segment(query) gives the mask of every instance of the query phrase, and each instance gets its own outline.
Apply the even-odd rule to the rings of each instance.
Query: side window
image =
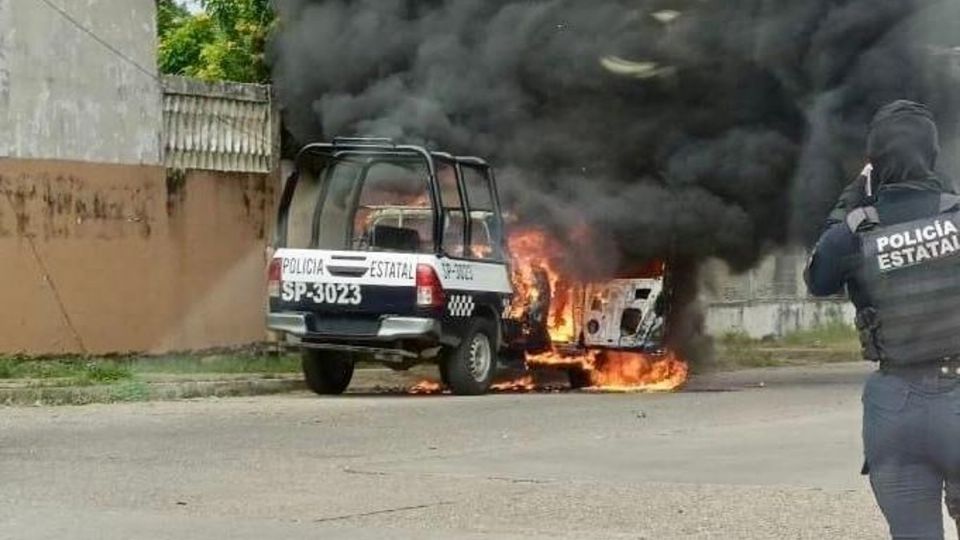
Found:
[[[322,183],[317,176],[301,173],[297,180],[287,213],[286,220],[286,247],[297,249],[307,249],[311,247],[315,212],[319,201],[322,189]]]
[[[279,221],[280,233],[286,236],[285,247],[296,249],[346,249],[349,235],[349,217],[351,212],[357,176],[361,169],[361,164],[348,160],[330,162],[307,154],[298,165],[298,175],[289,203]]]
[[[357,177],[361,170],[361,164],[355,162],[343,161],[332,165],[332,169],[327,176],[328,183],[317,220],[317,246],[311,246],[323,249],[344,249],[349,247],[350,219],[357,186]]]
[[[494,201],[491,184],[487,177],[481,170],[463,165],[462,170],[467,199],[471,212],[471,240],[470,253],[471,257],[484,260],[503,261],[501,230],[499,230],[499,221],[495,213]]]
[[[462,169],[469,205],[472,211],[485,211],[492,212],[494,208],[490,182],[482,172],[472,167],[464,166]]]
[[[446,253],[454,257],[465,257],[465,243],[466,223],[464,219],[464,208],[458,188],[455,169],[450,163],[437,162],[437,181],[441,192],[442,214],[444,222],[443,231],[443,246]]]

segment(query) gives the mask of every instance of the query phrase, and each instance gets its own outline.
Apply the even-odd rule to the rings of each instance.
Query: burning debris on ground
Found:
[[[407,391],[411,394],[430,394],[439,393],[444,389],[441,382],[430,380],[423,380],[410,387]]]

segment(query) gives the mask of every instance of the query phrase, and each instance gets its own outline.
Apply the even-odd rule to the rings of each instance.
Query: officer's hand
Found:
[[[870,204],[872,202],[867,193],[868,168],[865,168],[857,178],[845,187],[833,209],[827,218],[825,226],[828,227],[836,223],[843,222],[848,213],[853,209]]]

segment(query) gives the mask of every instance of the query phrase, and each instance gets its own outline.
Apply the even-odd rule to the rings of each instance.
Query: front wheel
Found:
[[[304,349],[302,353],[302,367],[306,384],[310,390],[320,395],[338,395],[343,393],[349,385],[354,371],[354,361],[349,354],[332,351],[311,349]]]
[[[441,371],[452,392],[459,395],[481,395],[487,392],[493,380],[496,368],[496,329],[490,321],[478,318],[473,320],[458,347],[447,351],[442,361]]]

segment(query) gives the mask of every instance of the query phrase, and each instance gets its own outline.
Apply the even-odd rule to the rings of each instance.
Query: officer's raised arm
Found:
[[[850,276],[851,270],[851,263],[858,253],[858,242],[856,238],[849,230],[844,221],[832,225],[823,233],[813,250],[804,273],[804,277],[810,294],[817,296],[830,296],[841,292]]]
[[[868,163],[859,174],[857,178],[848,184],[843,190],[831,212],[826,219],[825,228],[844,221],[848,213],[855,208],[874,204],[875,200],[874,196],[875,192],[872,177],[873,166]]]

